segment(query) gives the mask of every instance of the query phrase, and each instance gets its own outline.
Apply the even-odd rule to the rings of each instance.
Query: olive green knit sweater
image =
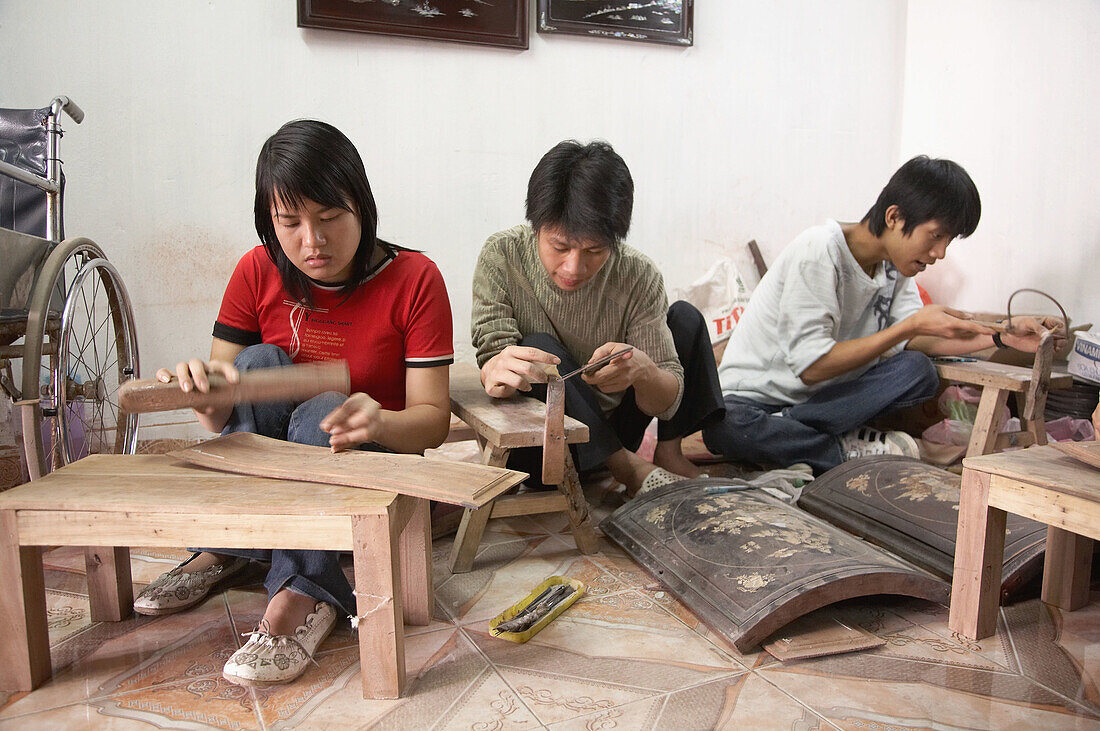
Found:
[[[525,335],[544,332],[558,339],[580,364],[587,362],[595,349],[608,342],[625,342],[645,352],[661,369],[675,375],[680,389],[672,405],[657,418],[668,419],[677,411],[683,392],[683,374],[666,321],[668,302],[660,272],[649,258],[629,246],[620,244],[594,278],[577,291],[565,291],[554,285],[538,256],[536,236],[529,225],[521,225],[492,235],[483,247],[474,272],[471,334],[479,367],[509,345],[517,344]],[[603,411],[610,411],[620,403],[622,394],[603,394],[597,391]]]

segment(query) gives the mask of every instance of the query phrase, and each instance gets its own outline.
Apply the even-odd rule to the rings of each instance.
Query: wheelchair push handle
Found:
[[[66,96],[60,95],[53,100],[51,104],[51,113],[56,117],[60,111],[64,111],[74,122],[78,124],[82,123],[85,115],[82,109],[76,103]]]

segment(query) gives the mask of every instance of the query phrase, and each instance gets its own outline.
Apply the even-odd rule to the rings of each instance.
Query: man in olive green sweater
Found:
[[[480,254],[473,280],[472,339],[487,394],[503,399],[520,390],[545,399],[545,364],[556,364],[563,373],[632,345],[634,349],[596,372],[566,381],[566,413],[590,426],[590,442],[574,446],[574,459],[581,472],[605,464],[631,494],[700,473],[681,452],[681,437],[721,419],[724,409],[714,361],[703,317],[693,306],[680,301],[669,307],[661,274],[649,258],[622,243],[630,226],[634,185],[625,163],[607,143],[564,141],[544,155],[529,179],[526,223],[490,236]],[[660,419],[653,465],[634,454],[652,417]],[[537,449],[515,451],[509,465],[520,470],[537,464]]]

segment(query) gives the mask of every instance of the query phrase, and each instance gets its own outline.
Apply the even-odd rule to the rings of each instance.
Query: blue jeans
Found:
[[[879,363],[854,380],[825,386],[803,403],[787,406],[765,404],[730,395],[724,396],[726,411],[724,421],[703,430],[704,443],[710,451],[737,460],[785,467],[798,462],[808,463],[817,475],[844,462],[839,437],[888,412],[922,403],[935,396],[939,383],[935,368],[927,356],[917,351],[904,351]]]
[[[208,548],[199,550],[269,562],[270,566],[264,583],[270,597],[284,588],[337,606],[354,617],[356,604],[351,587],[340,567],[338,551],[265,549],[234,549]],[[328,447],[329,434],[320,429],[319,422],[348,397],[338,392],[326,392],[299,404],[288,402],[241,404],[236,405],[222,433],[248,432],[297,443]],[[242,371],[291,365],[291,358],[279,347],[268,343],[246,347],[235,359],[235,366]]]

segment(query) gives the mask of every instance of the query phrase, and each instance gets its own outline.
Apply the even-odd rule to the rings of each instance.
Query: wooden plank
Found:
[[[1091,442],[1059,442],[1051,445],[1051,446],[1078,461],[1095,468],[1100,469],[1100,442],[1095,441]]]
[[[434,604],[431,557],[431,529],[429,501],[416,499],[414,508],[410,518],[400,535],[400,557],[403,616],[406,623],[413,625],[429,625],[432,619]]]
[[[1048,530],[1042,590],[1042,601],[1072,612],[1088,603],[1090,591],[1091,568],[1093,555],[1093,540],[1052,526]]]
[[[578,475],[570,452],[566,449],[565,456],[565,472],[563,482],[559,485],[559,489],[567,499],[566,512],[578,550],[583,554],[590,555],[599,552],[599,545],[593,529],[587,503],[583,493]]]
[[[146,512],[154,505],[156,512],[192,514],[248,514],[255,513],[299,515],[351,515],[383,509],[397,498],[395,493],[308,482],[254,477],[215,471],[177,461],[166,455],[93,455],[61,468],[38,480],[0,493],[0,508],[17,509],[133,511]],[[99,545],[102,541],[94,540],[90,545]]]
[[[989,506],[990,476],[984,473],[965,468],[963,473],[949,616],[949,628],[975,641],[995,634],[1003,561],[1006,515],[1004,510]]]
[[[18,510],[20,538],[25,545],[56,545],[85,546],[110,542],[128,546],[175,547],[186,545],[201,545],[240,548],[266,548],[340,550],[352,550],[350,515],[268,515],[246,514],[234,515],[202,513],[189,514],[152,512],[147,508],[144,512]]]
[[[464,573],[470,571],[484,532],[485,527],[491,515],[491,508],[487,507],[480,510],[465,509],[452,548],[450,559],[450,569],[452,573]],[[505,465],[510,451],[488,442],[483,450],[483,463],[497,467]]]
[[[991,479],[989,499],[990,504],[1007,511],[1065,530],[1095,539],[1100,539],[1100,499],[1082,498],[1076,495],[1050,490],[1016,479],[993,475]]]
[[[127,547],[112,546],[86,547],[85,552],[86,571],[89,593],[90,615],[91,621],[120,621],[129,617],[133,612],[133,589],[129,551]]]
[[[31,691],[50,678],[51,666],[41,548],[21,546],[16,514],[10,510],[2,510],[0,514],[0,587],[0,623],[4,628],[4,635],[0,643],[0,691]]]
[[[757,243],[754,238],[747,243],[747,247],[753,260],[759,278],[762,279],[767,272],[767,267]]]
[[[967,450],[967,456],[976,456],[991,453],[998,439],[998,417],[1007,400],[1009,391],[988,386],[983,389]]]
[[[401,575],[397,537],[391,534],[389,515],[360,515],[352,518],[354,572],[363,691],[364,699],[399,698],[405,686],[405,667]]]
[[[210,391],[204,393],[198,390],[182,391],[177,380],[163,383],[155,379],[130,380],[122,384],[118,391],[118,402],[121,408],[131,413],[147,413],[189,408],[200,409],[229,406],[239,403],[283,401],[301,402],[325,392],[350,393],[350,373],[346,361],[333,361],[297,364],[283,367],[258,369],[240,373],[239,383],[231,384],[219,373],[209,374]]]
[[[993,455],[964,458],[963,466],[997,475],[1012,478],[1057,492],[1069,494],[1095,501],[1100,501],[1100,472],[1062,453],[1057,445],[1031,447],[1027,449]]]
[[[1026,393],[1025,405],[1020,416],[1022,422],[1032,422],[1031,432],[1035,434],[1037,443],[1046,444],[1045,429],[1036,429],[1036,421],[1040,427],[1044,422],[1046,400],[1050,385],[1054,345],[1052,332],[1048,331],[1043,333],[1034,357],[1031,383]]]
[[[398,454],[352,450],[336,453],[327,448],[304,445],[241,432],[227,435],[186,449],[170,452],[171,456],[215,470],[282,479],[302,480],[327,484],[388,491],[470,507],[478,507],[525,479],[525,473],[462,462],[425,458],[418,455]]]
[[[543,433],[542,482],[548,485],[557,485],[563,481],[565,469],[565,452],[567,448],[564,432],[565,385],[561,378],[556,375],[549,375],[547,385],[544,429]]]
[[[1032,379],[1032,369],[1024,367],[979,360],[966,362],[933,361],[940,378],[967,384],[982,386],[991,386],[1015,392],[1026,391]],[[1072,376],[1067,373],[1051,373],[1050,388],[1070,388],[1072,384]]]
[[[507,449],[538,446],[542,445],[545,417],[544,407],[541,402],[518,394],[508,399],[494,399],[484,392],[477,369],[469,364],[457,364],[451,367],[450,378],[450,399],[452,412],[485,438],[503,448]],[[566,444],[588,442],[589,431],[586,425],[566,415],[564,426]]]
[[[519,495],[506,495],[496,498],[491,505],[491,518],[498,518],[554,512],[565,512],[569,506],[568,498],[559,491],[548,491],[539,493],[527,493]]]

